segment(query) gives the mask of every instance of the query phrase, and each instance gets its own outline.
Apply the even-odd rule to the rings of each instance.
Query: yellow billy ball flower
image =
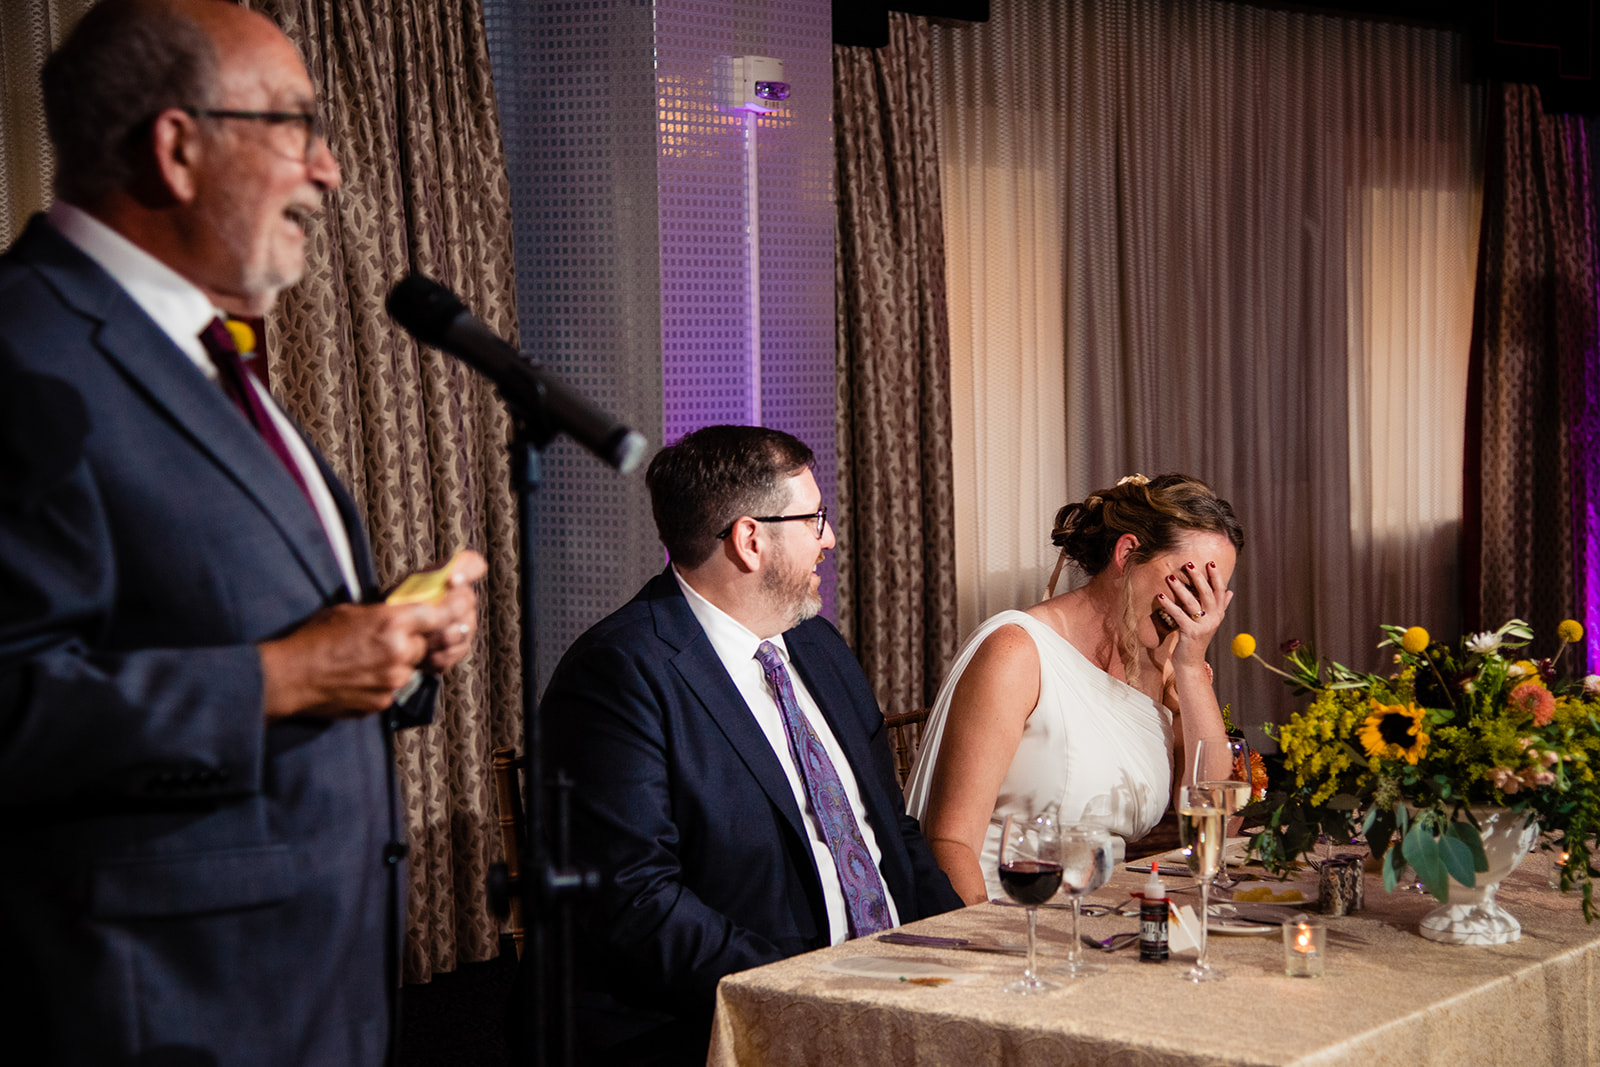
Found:
[[[1406,630],[1402,637],[1401,646],[1407,652],[1413,654],[1420,654],[1428,647],[1430,640],[1428,632],[1420,626],[1413,626]]]
[[[1257,645],[1255,638],[1248,633],[1240,633],[1232,640],[1231,649],[1236,658],[1243,659],[1248,658],[1255,653]]]
[[[1582,625],[1575,620],[1568,619],[1560,623],[1557,629],[1557,635],[1564,643],[1576,643],[1582,640],[1584,632]]]

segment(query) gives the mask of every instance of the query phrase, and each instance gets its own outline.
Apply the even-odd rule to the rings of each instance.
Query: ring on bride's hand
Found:
[[[468,625],[464,623],[460,623],[456,625],[455,630],[460,638],[465,639],[468,635],[470,631]]]
[[[1198,621],[1207,614],[1203,609],[1202,611],[1190,613],[1191,620]]]

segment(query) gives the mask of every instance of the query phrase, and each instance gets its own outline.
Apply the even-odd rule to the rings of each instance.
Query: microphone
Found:
[[[623,474],[637,469],[647,449],[647,438],[605,413],[530,360],[473,316],[454,293],[421,274],[411,274],[393,287],[385,304],[391,317],[417,339],[452,354],[494,382],[503,398],[513,409],[535,424],[546,421]]]

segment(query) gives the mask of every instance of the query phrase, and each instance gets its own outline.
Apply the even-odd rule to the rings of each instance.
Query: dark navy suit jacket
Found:
[[[224,396],[101,269],[37,217],[0,262],[0,807],[7,828],[0,888],[0,943],[24,996],[2,1002],[8,1034],[45,1037],[45,1063],[380,1064],[388,1044],[398,925],[397,813],[385,718],[264,724],[258,643],[349,595],[319,520],[285,469]],[[374,576],[350,500],[324,470],[345,515],[363,581]]]
[[[601,901],[585,921],[580,960],[588,965],[583,1002],[596,1009],[586,1028],[589,1057],[598,1061],[625,1059],[601,1050],[606,1038],[627,1039],[650,1058],[704,1060],[716,985],[721,976],[825,946],[830,938],[822,890],[802,819],[784,770],[668,570],[650,581],[632,601],[587,632],[567,652],[552,678],[542,704],[553,760],[576,778],[573,840],[579,856],[608,877]],[[881,872],[903,922],[958,908],[961,902],[936,864],[915,820],[906,814],[893,770],[882,713],[855,658],[831,623],[816,617],[783,634],[794,666],[827,718],[856,778],[882,855]]]

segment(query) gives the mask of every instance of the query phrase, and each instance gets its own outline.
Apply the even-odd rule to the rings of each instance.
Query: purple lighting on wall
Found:
[[[1600,349],[1592,344],[1582,355],[1574,374],[1569,375],[1568,384],[1571,408],[1570,455],[1572,487],[1574,564],[1578,618],[1585,630],[1583,645],[1585,670],[1600,670]]]

